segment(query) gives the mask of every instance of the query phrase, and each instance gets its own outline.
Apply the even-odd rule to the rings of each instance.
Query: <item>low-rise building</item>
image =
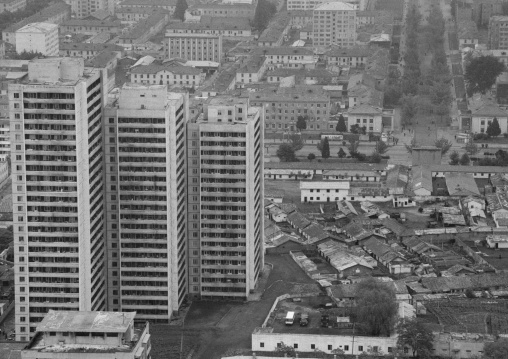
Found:
[[[259,82],[265,73],[267,66],[265,57],[261,56],[252,56],[239,67],[236,74],[236,83],[238,84],[242,83],[243,84]]]
[[[70,19],[71,15],[71,6],[63,2],[60,1],[52,3],[48,6],[40,11],[8,27],[2,31],[2,40],[13,45],[16,45],[16,31],[29,24],[33,23],[42,22],[47,23],[60,24],[64,21]]]
[[[58,56],[59,52],[59,46],[58,25],[51,23],[33,23],[25,26],[16,31],[16,53],[29,52],[40,53],[45,56]]]
[[[117,42],[120,45],[130,50],[135,44],[140,44],[148,41],[151,37],[160,32],[161,32],[168,22],[169,20],[169,13],[165,12],[160,12],[154,14],[143,20],[141,20],[128,32],[119,36]]]
[[[220,63],[222,59],[222,35],[197,34],[174,33],[172,34],[166,34],[166,38],[164,42],[165,47],[164,51],[166,58],[179,58],[187,60],[208,61],[212,61]]]
[[[291,19],[290,15],[286,12],[279,12],[270,22],[268,26],[261,34],[258,39],[258,46],[272,47],[276,47],[281,46],[285,38],[288,33],[291,26]]]
[[[166,29],[166,36],[169,37],[173,34],[198,34],[221,35],[226,39],[244,39],[252,37],[252,29],[248,19],[246,18],[234,18],[214,17],[208,16],[201,16],[201,17],[199,22],[171,22]]]
[[[508,248],[508,236],[504,235],[488,235],[486,238],[486,242],[488,247],[490,248],[497,249],[504,249]]]
[[[313,10],[292,10],[288,9],[291,19],[291,26],[298,28],[300,28],[304,27],[308,25],[312,25],[313,14]]]
[[[7,12],[8,12],[12,13],[17,11],[22,10],[26,7],[27,1],[28,0],[1,0],[0,3],[0,13]]]
[[[479,41],[479,37],[478,33],[477,24],[473,20],[469,19],[460,19],[457,24],[457,34],[459,42],[459,47],[469,47],[474,48],[478,45]]]
[[[367,132],[381,133],[383,131],[382,114],[383,116],[382,108],[377,107],[366,104],[360,104],[348,110],[347,125],[350,130],[352,126],[357,125],[361,128],[361,127],[365,127]]]
[[[176,7],[177,0],[123,0],[115,6],[120,9],[129,8],[135,8],[142,9],[151,8],[155,7],[161,10],[166,10],[173,14]]]
[[[489,124],[496,118],[498,121],[502,133],[508,132],[508,115],[506,111],[502,109],[492,100],[483,96],[476,96],[470,100],[469,107],[470,113],[467,117],[471,119],[469,124],[463,121],[460,121],[461,129],[469,130],[473,133],[485,133]]]
[[[156,13],[163,12],[167,12],[171,14],[171,11],[155,6],[146,6],[148,7],[131,6],[133,7],[125,6],[115,8],[115,16],[120,20],[122,24],[133,24],[145,19]]]
[[[291,88],[280,88],[275,91],[262,91],[250,93],[249,95],[251,103],[265,108],[265,129],[272,129],[274,130],[287,129],[294,131],[298,116],[308,116],[307,130],[312,130],[321,131],[329,128],[329,113],[331,109],[329,94],[310,86],[296,86]]]
[[[278,67],[280,66],[292,68],[299,68],[310,65],[314,65],[317,61],[311,48],[294,47],[286,46],[278,46],[276,47],[268,47],[256,48],[253,52],[255,54],[265,56],[268,64],[273,65],[273,67]]]
[[[258,2],[259,1],[255,0],[250,3],[228,3],[224,2],[204,3],[196,3],[190,6],[186,11],[185,18],[198,16],[226,17],[229,18],[247,18],[252,21],[254,18]]]
[[[35,334],[29,343],[21,352],[21,359],[65,359],[69,358],[82,359],[150,359],[151,345],[148,321],[142,327],[133,325],[136,312],[98,312],[76,311],[60,311],[50,310],[37,326]]]
[[[89,35],[96,35],[104,32],[114,34],[118,34],[121,30],[121,22],[118,20],[101,20],[79,19],[71,19],[63,22],[60,26],[60,31],[63,33],[71,33]]]
[[[205,74],[200,70],[189,66],[177,65],[162,65],[153,64],[145,66],[138,66],[130,70],[130,81],[133,83],[159,85],[161,84],[170,86],[173,85],[180,85],[184,87],[197,87],[205,80]]]
[[[325,52],[325,60],[329,66],[336,66],[359,67],[363,67],[366,63],[369,56],[372,50],[365,46],[356,46],[358,47],[345,48],[341,48],[335,47]]]
[[[350,185],[349,181],[300,181],[301,201],[302,203],[315,202],[333,202],[346,199],[349,191]]]
[[[104,51],[108,51],[117,53],[121,56],[123,56],[125,49],[121,46],[113,44],[78,43],[60,43],[59,55],[65,57],[81,57],[87,60],[92,59],[100,53]]]

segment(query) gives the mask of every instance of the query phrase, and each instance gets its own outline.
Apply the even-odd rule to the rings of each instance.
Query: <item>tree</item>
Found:
[[[327,137],[326,137],[322,140],[321,153],[322,158],[326,159],[330,157],[330,148],[329,141]]]
[[[354,318],[360,331],[368,335],[377,336],[385,335],[389,336],[393,327],[398,309],[394,289],[390,286],[373,278],[369,278],[359,283],[357,287],[355,295],[357,299],[357,304],[354,313]]]
[[[304,146],[304,141],[301,135],[296,133],[294,133],[289,136],[289,142],[291,146],[295,152],[301,150]]]
[[[408,144],[404,144],[407,151],[411,154],[414,147],[416,147],[417,143],[415,138],[412,138],[411,142]]]
[[[499,339],[498,341],[485,343],[483,355],[484,359],[504,359],[508,358],[508,339]]]
[[[31,52],[24,51],[23,52],[15,54],[13,57],[17,60],[31,60],[35,58],[41,58],[45,57],[41,52],[37,52],[29,51]]]
[[[347,132],[347,127],[346,125],[344,116],[341,114],[339,117],[336,128],[336,131],[341,132]]]
[[[442,137],[441,139],[436,140],[435,145],[436,147],[441,149],[441,153],[443,156],[449,151],[452,146],[452,144],[449,140]]]
[[[309,153],[309,155],[307,157],[309,160],[310,161],[312,162],[316,157],[313,153]]]
[[[297,120],[296,127],[299,131],[305,130],[307,127],[307,122],[306,124],[307,118],[307,116],[298,116]]]
[[[497,77],[504,71],[505,67],[503,63],[493,56],[489,55],[490,56],[481,56],[471,59],[465,70],[464,79],[466,83],[467,92],[470,96],[475,93],[480,93],[485,94],[495,83]]]
[[[501,131],[499,123],[496,117],[495,117],[492,122],[489,123],[486,132],[487,134],[492,137],[496,137],[500,135],[501,133]]]
[[[417,353],[419,358],[430,358],[432,352],[433,342],[434,338],[432,332],[427,329],[418,319],[415,318],[401,321],[397,327],[398,339],[398,346],[402,348],[409,347],[413,350],[413,355],[414,357]]]
[[[403,96],[401,100],[401,104],[402,108],[401,111],[401,115],[403,124],[406,125],[411,124],[413,120],[416,116],[418,111],[418,103],[414,96]]]
[[[176,18],[182,20],[180,21],[184,21],[185,19],[185,13],[188,7],[186,0],[177,0],[173,16]]]
[[[466,153],[464,153],[461,157],[459,161],[460,165],[466,166],[470,164],[471,161],[469,155]]]
[[[366,126],[360,127],[360,125],[359,124],[355,124],[351,126],[350,132],[354,134],[366,135]]]
[[[457,165],[459,164],[460,156],[458,152],[457,151],[453,151],[449,156],[450,160],[449,164],[452,165]]]
[[[348,147],[348,150],[350,154],[352,157],[356,157],[358,153],[359,141],[358,141],[351,139],[350,139]]]
[[[254,18],[252,23],[253,27],[261,33],[265,29],[269,23],[272,17],[276,14],[277,10],[274,4],[267,0],[259,0],[256,9]]]
[[[388,145],[383,141],[377,141],[376,144],[375,150],[378,154],[382,155],[385,154],[388,149]]]
[[[339,158],[343,158],[346,157],[347,154],[346,153],[342,148],[343,147],[341,147],[338,152],[338,156]]]
[[[275,352],[282,353],[286,354],[291,357],[294,357],[296,353],[294,348],[288,345],[284,344],[284,342],[282,342],[275,348]]]
[[[295,155],[295,152],[291,145],[287,143],[282,143],[279,147],[276,154],[281,162],[297,162],[298,160]]]
[[[469,140],[465,146],[465,149],[467,153],[471,156],[473,156],[478,153],[479,149],[477,145],[471,140]]]
[[[380,154],[378,152],[374,151],[370,156],[369,159],[369,163],[380,163],[382,159]]]

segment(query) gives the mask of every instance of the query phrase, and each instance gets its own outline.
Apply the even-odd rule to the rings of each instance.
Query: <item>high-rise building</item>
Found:
[[[72,13],[78,18],[83,18],[98,10],[103,10],[108,12],[112,15],[114,13],[115,1],[113,0],[63,0],[69,5],[71,5]]]
[[[33,60],[28,65],[28,75],[25,81],[9,84],[9,92],[12,175],[15,272],[15,323],[17,340],[27,340],[49,309],[84,310],[106,310],[106,283],[104,221],[102,137],[102,118],[104,82],[100,71],[84,67],[83,58],[49,58]]]
[[[189,266],[189,294],[194,297],[209,298],[246,299],[255,285],[263,266],[263,131],[263,122],[264,116],[262,108],[250,107],[247,98],[216,97],[211,99],[205,111],[205,115],[194,123],[188,123],[188,174],[189,192],[188,196]]]
[[[59,52],[59,34],[58,29],[59,25],[51,23],[32,23],[23,27],[16,31],[16,42],[15,44],[17,53],[28,52],[37,52],[47,56],[58,56]]]
[[[313,45],[320,47],[334,45],[345,48],[354,46],[356,42],[356,14],[357,10],[355,6],[349,3],[336,1],[338,2],[327,2],[317,6],[313,12]]]
[[[105,138],[107,229],[108,244],[110,253],[108,271],[109,305],[113,310],[136,311],[138,318],[154,321],[168,321],[174,311],[178,310],[187,293],[187,178],[186,131],[188,111],[188,96],[177,93],[169,93],[166,85],[152,85],[130,84],[122,88],[118,99],[105,109]]]
[[[508,49],[508,16],[494,16],[490,18],[488,29],[488,47],[492,50],[501,49],[505,50]]]

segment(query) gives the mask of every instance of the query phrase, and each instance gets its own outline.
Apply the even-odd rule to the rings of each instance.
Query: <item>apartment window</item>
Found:
[[[20,297],[20,302],[25,302],[25,297]]]
[[[20,119],[20,115],[21,114],[17,113],[13,116],[15,116],[15,119]],[[15,129],[19,130],[20,129],[18,124],[17,126],[16,124],[17,128]]]
[[[363,352],[363,346],[358,346],[358,351]]]
[[[20,236],[19,239],[19,241],[24,241],[24,237],[22,236]],[[20,227],[20,231],[21,229],[22,228],[24,227]]]
[[[117,262],[112,262],[112,266],[115,267],[117,267],[117,265],[118,267]]]
[[[111,200],[116,200],[116,195],[111,195]]]
[[[118,276],[118,272],[117,271],[113,271],[112,274],[114,276]]]
[[[24,247],[23,246],[19,246],[19,250],[20,252],[24,252]]]
[[[333,346],[332,345],[328,345],[328,350],[332,350]]]
[[[14,93],[14,98],[19,98],[19,93]]]
[[[109,122],[110,124],[114,124],[115,122],[114,118],[109,118]]]
[[[20,292],[24,293],[25,291],[25,287],[20,287]]]
[[[20,256],[19,259],[20,262],[24,262],[25,261],[25,257],[24,256]]]
[[[22,160],[22,156],[20,155],[16,155],[16,159],[17,161],[21,161]]]
[[[263,348],[264,348],[264,342],[260,342],[260,347]]]
[[[312,344],[310,345],[311,349],[315,349],[315,347],[316,349],[315,344]]]
[[[21,145],[16,145],[16,150],[21,150]]]
[[[115,162],[115,157],[111,156],[110,158],[110,162]]]

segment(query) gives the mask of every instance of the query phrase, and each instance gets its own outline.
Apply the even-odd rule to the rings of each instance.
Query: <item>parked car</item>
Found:
[[[300,326],[308,326],[309,322],[309,315],[305,313],[302,313],[300,319]]]

